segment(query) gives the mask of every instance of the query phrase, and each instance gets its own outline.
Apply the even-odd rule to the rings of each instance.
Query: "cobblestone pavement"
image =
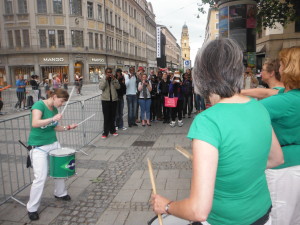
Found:
[[[120,131],[117,137],[110,136],[105,140],[98,138],[83,150],[88,153],[88,156],[80,153],[76,154],[76,164],[77,176],[70,177],[67,181],[68,189],[72,199],[69,203],[53,199],[53,185],[52,180],[48,179],[39,211],[41,219],[32,223],[27,216],[26,208],[14,201],[10,201],[0,206],[0,225],[14,224],[19,225],[23,224],[78,225],[86,224],[91,225],[142,225],[155,216],[149,204],[149,200],[151,193],[151,186],[148,173],[147,158],[152,160],[158,193],[163,195],[173,200],[180,199],[187,197],[189,193],[191,173],[191,163],[175,150],[174,146],[178,144],[190,150],[190,141],[185,137],[192,119],[185,119],[183,127],[172,128],[167,124],[160,122],[152,123],[152,127],[137,127],[129,128],[125,131]],[[20,201],[27,202],[29,194],[29,187],[16,196]]]

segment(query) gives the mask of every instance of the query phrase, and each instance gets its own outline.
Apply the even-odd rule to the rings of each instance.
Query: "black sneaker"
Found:
[[[55,196],[55,198],[65,201],[70,201],[71,199],[72,198],[68,195],[66,195],[61,197]]]
[[[35,220],[39,220],[39,215],[37,211],[35,212],[28,212],[28,216],[30,220],[35,221]]]
[[[137,126],[139,125],[135,123],[131,126]]]

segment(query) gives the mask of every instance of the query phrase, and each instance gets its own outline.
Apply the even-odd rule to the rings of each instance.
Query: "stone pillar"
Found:
[[[239,1],[227,0],[218,0],[219,16],[219,36],[234,39],[238,43],[242,50],[244,54],[244,62],[245,66],[249,66],[252,68],[256,68],[256,23],[257,5],[256,1],[252,0],[243,0]]]

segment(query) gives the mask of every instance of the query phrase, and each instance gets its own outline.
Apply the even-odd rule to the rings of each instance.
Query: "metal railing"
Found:
[[[0,205],[11,199],[12,199],[24,205],[24,204],[14,197],[32,183],[32,174],[31,170],[26,168],[26,164],[27,150],[21,146],[18,140],[25,142],[28,139],[30,131],[30,113],[27,114],[0,121],[0,201]],[[93,114],[96,114],[92,118],[83,123],[76,129],[69,131],[57,133],[58,140],[63,147],[69,147],[73,149],[79,150],[90,143],[102,132],[103,122],[100,94],[81,101],[77,101],[69,104],[66,109],[63,115],[63,118],[60,123],[62,125],[67,125],[73,123],[78,123]]]

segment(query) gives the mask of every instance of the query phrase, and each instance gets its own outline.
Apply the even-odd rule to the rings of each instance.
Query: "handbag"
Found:
[[[165,96],[164,98],[165,102],[164,100],[164,106],[167,107],[173,108],[177,107],[177,105],[178,97],[174,97],[172,98]]]

